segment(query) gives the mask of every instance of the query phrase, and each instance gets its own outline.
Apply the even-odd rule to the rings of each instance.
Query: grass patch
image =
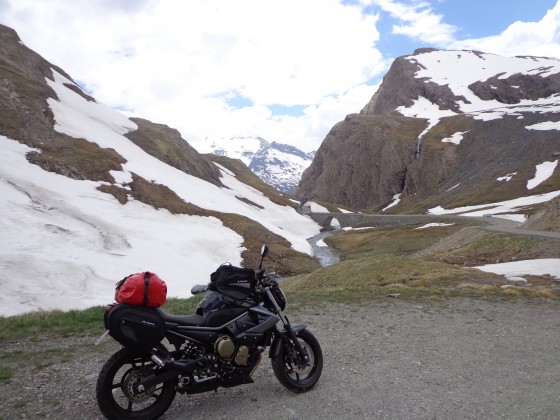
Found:
[[[450,264],[471,266],[492,263],[541,258],[560,258],[560,241],[556,240],[501,233],[489,233],[465,246],[435,255],[430,258],[435,261],[444,262]]]
[[[456,296],[471,297],[493,296],[498,297],[526,297],[542,299],[560,300],[560,289],[555,282],[545,276],[526,277],[533,286],[516,286],[500,287],[507,284],[505,277],[466,267],[472,265],[526,259],[560,257],[560,241],[498,233],[487,233],[472,227],[463,228],[462,225],[416,230],[412,227],[398,228],[375,228],[338,234],[326,239],[327,243],[339,250],[343,263],[322,268],[312,273],[293,277],[283,282],[284,289],[293,296],[291,303],[297,303],[301,299],[351,302],[385,297],[394,292],[402,299],[433,298],[439,299]]]
[[[105,306],[97,306],[83,310],[73,310],[65,312],[61,311],[38,311],[16,316],[6,317],[0,317],[0,339],[3,339],[37,335],[46,332],[64,337],[69,336],[93,334],[100,334],[104,331],[103,316]],[[196,306],[202,298],[199,295],[188,299],[180,299],[174,298],[168,299],[162,309],[167,312],[177,315],[184,315],[194,313]],[[4,354],[2,358],[7,357]]]
[[[375,228],[370,230],[360,231],[351,231],[332,236],[326,239],[325,242],[339,251],[343,260],[359,259],[367,256],[371,257],[379,255],[407,255],[418,251],[434,244],[443,238],[458,231],[461,227],[457,225],[442,227],[430,229],[416,229],[409,227],[397,229],[381,228]]]
[[[127,162],[114,149],[102,148],[95,144],[82,139],[78,139],[67,136],[60,135],[61,140],[64,139],[59,144],[53,145],[46,144],[41,146],[42,152],[32,152],[28,153],[27,158],[30,162],[36,164],[47,171],[58,173],[71,178],[80,180],[87,179],[98,181],[115,182],[109,171],[113,170],[118,171],[122,170],[121,164]]]
[[[482,278],[489,282],[495,281],[498,277],[494,274],[481,272],[477,270],[461,268],[442,263],[385,255],[381,255],[374,257],[364,257],[347,261],[331,266],[322,268],[308,275],[302,275],[288,279],[283,283],[283,287],[288,291],[325,289],[324,290],[340,289],[369,290],[381,286],[387,286],[393,284],[402,284],[410,287],[439,288],[454,286],[473,278],[473,277]]]
[[[0,381],[9,381],[13,376],[13,371],[11,368],[5,367],[0,367]]]
[[[79,334],[83,334],[103,331],[102,319],[104,307],[97,306],[84,310],[74,310],[66,312],[58,311],[37,311],[17,316],[5,317],[0,317],[0,339],[34,335],[47,331],[63,336],[67,336]]]

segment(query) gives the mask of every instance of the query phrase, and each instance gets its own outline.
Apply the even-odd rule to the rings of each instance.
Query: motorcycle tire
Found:
[[[175,398],[176,392],[176,379],[170,380],[141,392],[135,393],[132,388],[141,378],[153,374],[155,366],[149,357],[136,355],[123,348],[112,355],[104,365],[97,380],[96,393],[98,405],[103,415],[111,420],[148,419],[157,419],[165,413]]]
[[[298,333],[298,338],[304,349],[307,350],[310,361],[310,365],[303,368],[298,368],[297,361],[297,353],[293,343],[283,343],[280,349],[278,356],[272,359],[271,364],[276,377],[283,386],[295,393],[301,393],[310,390],[317,382],[321,375],[323,364],[323,357],[321,348],[319,343],[312,333],[305,329]]]

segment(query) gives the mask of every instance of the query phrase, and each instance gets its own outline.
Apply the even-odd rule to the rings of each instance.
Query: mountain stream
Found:
[[[306,240],[311,246],[313,250],[313,256],[318,259],[319,263],[323,266],[327,266],[335,264],[339,262],[340,258],[334,249],[330,247],[325,245],[322,240],[334,234],[338,230],[326,230]]]

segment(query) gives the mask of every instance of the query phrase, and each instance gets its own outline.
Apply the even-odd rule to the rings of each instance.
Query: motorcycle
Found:
[[[262,267],[263,261],[268,252],[268,246],[262,245],[259,270],[241,268],[223,264],[211,276],[210,285],[193,287],[192,294],[206,293],[193,314],[185,316],[171,315],[160,309],[121,303],[109,305],[103,313],[107,334],[124,346],[111,356],[103,366],[97,380],[96,395],[99,408],[106,419],[155,419],[163,415],[171,405],[177,393],[184,394],[195,394],[254,382],[252,376],[261,361],[261,355],[268,347],[273,371],[280,384],[295,393],[306,392],[315,386],[321,375],[323,364],[321,345],[305,324],[291,324],[284,313],[287,303],[286,297],[273,274],[266,274]],[[283,327],[276,326],[281,320]]]

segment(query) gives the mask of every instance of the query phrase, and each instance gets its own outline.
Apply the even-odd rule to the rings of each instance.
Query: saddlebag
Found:
[[[256,283],[256,275],[254,270],[233,266],[229,264],[223,264],[210,276],[211,280],[211,289],[214,289],[223,294],[232,298],[241,300],[246,298],[254,292]]]
[[[162,306],[166,302],[167,288],[166,283],[153,273],[147,272],[142,272],[127,276],[116,284],[115,299],[117,303],[125,303],[131,305],[144,306],[154,308]]]
[[[166,330],[165,322],[159,314],[159,310],[124,304],[118,304],[113,306],[106,312],[104,320],[105,326],[109,332],[109,335],[122,345],[143,352],[149,352],[154,346],[158,345],[165,336]]]

